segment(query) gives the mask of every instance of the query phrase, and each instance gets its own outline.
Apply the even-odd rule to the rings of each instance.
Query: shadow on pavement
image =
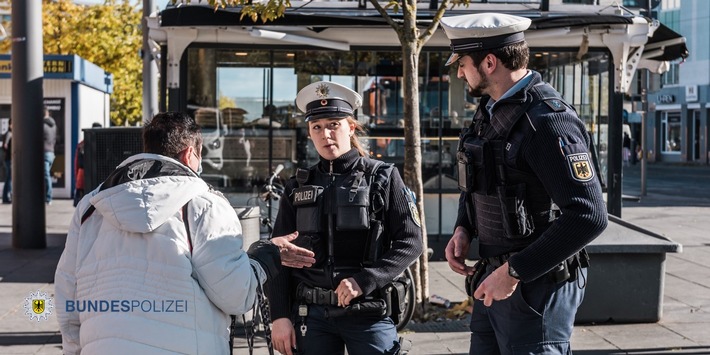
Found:
[[[27,249],[21,250],[12,248],[11,235],[7,234],[0,234],[0,282],[35,283],[53,283],[55,270],[62,252],[66,235],[64,234],[47,234],[48,246],[46,249],[31,250]]]

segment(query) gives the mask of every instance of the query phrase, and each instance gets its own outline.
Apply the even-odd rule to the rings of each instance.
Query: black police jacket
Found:
[[[479,193],[477,197],[470,193],[462,192],[456,226],[462,226],[478,238],[480,257],[492,257],[515,251],[509,262],[524,281],[531,281],[541,276],[580,250],[600,234],[607,226],[607,214],[600,183],[592,166],[590,148],[590,137],[575,111],[557,95],[548,95],[551,87],[542,81],[540,74],[532,71],[533,77],[526,87],[497,103],[491,118],[485,107],[490,97],[484,95],[469,130],[492,141],[497,141],[502,154],[503,175],[494,167],[493,181],[487,193]],[[499,200],[496,195],[501,185],[509,190],[514,184],[528,199],[527,212],[534,216],[528,235],[506,238],[496,227],[496,223],[485,223],[484,218],[503,218],[500,211],[485,205]],[[506,176],[506,182],[501,181],[501,175]],[[554,205],[560,210],[553,213]],[[519,207],[511,203],[512,208]]]
[[[267,291],[273,319],[289,317],[296,288],[301,281],[312,287],[335,289],[341,280],[352,276],[362,290],[364,295],[372,294],[394,279],[422,253],[422,239],[420,223],[412,211],[411,199],[407,198],[407,190],[397,170],[392,171],[388,187],[385,189],[386,209],[383,217],[384,235],[390,248],[366,268],[363,264],[367,241],[368,231],[334,231],[333,246],[335,273],[328,269],[328,235],[327,217],[337,221],[338,210],[335,202],[328,198],[334,195],[333,189],[342,185],[356,168],[361,159],[366,159],[368,165],[373,162],[369,158],[361,158],[355,148],[332,161],[321,159],[316,168],[310,170],[316,172],[314,176],[310,176],[306,185],[316,185],[323,188],[319,202],[326,205],[318,208],[321,217],[317,230],[299,231],[299,236],[294,243],[314,250],[316,262],[311,268],[296,269],[285,267],[278,277],[269,282]],[[286,183],[284,196],[281,200],[272,235],[283,236],[298,230],[299,222],[298,207],[294,206],[294,190],[300,186],[294,176]]]

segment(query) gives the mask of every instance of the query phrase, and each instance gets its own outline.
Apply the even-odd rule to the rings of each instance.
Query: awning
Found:
[[[678,59],[684,59],[688,57],[689,53],[686,44],[686,38],[677,33],[668,27],[660,23],[659,26],[648,41],[644,49],[643,55],[644,59],[659,61],[670,61]]]

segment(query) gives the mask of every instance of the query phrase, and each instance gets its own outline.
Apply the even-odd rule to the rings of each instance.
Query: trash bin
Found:
[[[260,236],[260,210],[259,206],[233,206],[239,218],[242,228],[244,243],[243,249],[246,251],[251,244],[259,240]]]
[[[235,210],[242,226],[243,242],[243,249],[246,251],[251,244],[259,240],[260,236],[260,208],[257,206],[232,206]],[[253,311],[248,311],[245,315],[247,323],[245,324],[241,315],[236,315],[237,333],[240,334],[244,334],[244,326],[252,326]]]

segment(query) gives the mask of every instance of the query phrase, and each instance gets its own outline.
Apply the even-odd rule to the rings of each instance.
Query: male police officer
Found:
[[[529,52],[523,33],[531,23],[530,19],[503,14],[481,13],[443,18],[440,22],[450,40],[453,52],[446,65],[458,63],[458,77],[467,80],[469,95],[482,97],[471,126],[462,132],[457,156],[461,195],[455,231],[446,249],[446,256],[450,266],[457,273],[468,275],[469,289],[475,299],[471,325],[471,354],[567,354],[576,310],[583,298],[587,259],[583,248],[606,228],[607,217],[600,184],[593,168],[590,151],[590,138],[576,113],[549,84],[543,82],[539,73],[527,69]],[[481,260],[471,268],[464,263],[473,238],[477,239]]]

